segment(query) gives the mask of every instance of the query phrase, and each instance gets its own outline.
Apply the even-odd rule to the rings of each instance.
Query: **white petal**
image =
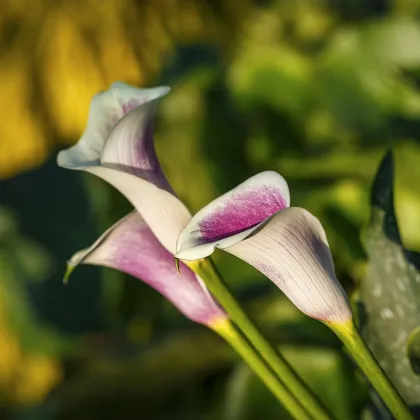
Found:
[[[348,298],[335,276],[334,265],[325,233],[319,221],[306,210],[292,207],[278,213],[270,219],[266,225],[243,241],[224,250],[242,259],[260,271],[275,283],[284,293],[301,311],[314,318],[327,322],[342,323],[351,319],[352,314]]]
[[[141,89],[135,88],[120,82],[111,85],[110,89],[98,94],[92,99],[87,127],[79,142],[74,146],[64,151],[61,151],[58,156],[58,165],[70,169],[96,165],[100,160],[105,143],[111,130],[118,121],[127,114],[143,104],[156,100],[164,95],[169,91],[169,87],[159,87],[147,89]]]
[[[186,260],[194,260],[209,256],[216,247],[222,249],[230,246],[244,239],[274,214],[290,205],[290,197],[287,184],[283,177],[276,172],[266,171],[254,176],[227,193],[221,196],[199,211],[180,235],[177,245],[177,257]]]
[[[170,88],[164,87],[148,89],[137,89],[121,83],[114,83],[109,90],[98,95],[93,100],[87,129],[77,145],[65,151],[60,152],[58,156],[58,164],[67,168],[88,171],[104,179],[120,191],[136,208],[161,242],[171,253],[175,253],[176,239],[180,232],[190,219],[190,214],[184,205],[175,197],[172,189],[168,182],[158,161],[153,143],[152,120],[158,98],[167,93]]]
[[[153,118],[156,108],[157,100],[152,100],[136,108],[121,119],[112,129],[107,139],[101,154],[101,165],[130,173],[146,180],[168,191],[173,192],[171,187],[166,178],[157,158],[154,146],[153,137]]]
[[[112,185],[122,193],[130,201],[146,222],[154,234],[165,248],[174,255],[176,250],[176,241],[181,231],[188,223],[191,218],[191,215],[185,205],[176,197],[172,194],[132,174],[115,169],[98,166],[91,166],[83,169],[103,179]]]

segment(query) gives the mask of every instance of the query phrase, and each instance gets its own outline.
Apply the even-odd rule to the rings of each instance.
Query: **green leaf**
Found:
[[[369,258],[367,273],[360,287],[360,295],[362,307],[361,318],[362,333],[372,351],[391,380],[409,405],[415,405],[420,403],[420,377],[416,375],[411,366],[406,350],[409,337],[420,324],[420,274],[416,265],[418,254],[404,250],[402,245],[394,208],[394,162],[392,152],[388,152],[382,160],[372,188],[371,197],[371,218],[365,233],[365,246]]]

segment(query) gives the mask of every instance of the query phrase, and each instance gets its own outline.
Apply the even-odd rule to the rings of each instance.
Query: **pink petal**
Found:
[[[182,230],[188,223],[191,218],[189,211],[179,199],[165,190],[158,187],[151,183],[126,172],[121,171],[100,166],[96,167],[87,167],[85,170],[100,177],[112,185],[122,193],[130,201],[140,214],[159,241],[172,255],[175,255],[177,238]]]
[[[279,211],[288,207],[290,203],[289,191],[286,182],[282,176],[272,171],[266,171],[252,177],[229,192],[216,199],[196,214],[178,238],[177,247],[177,256],[184,260],[203,258],[211,254],[215,248],[225,248],[245,238],[262,223]]]
[[[203,284],[186,265],[180,263],[181,276],[176,270],[174,258],[159,242],[142,218],[137,212],[132,212],[109,229],[89,248],[75,254],[69,262],[70,267],[80,264],[90,264],[110,267],[131,275],[145,282],[159,292],[175,305],[185,316],[194,321],[205,325],[209,325],[216,320],[225,319],[227,316],[210,294]]]

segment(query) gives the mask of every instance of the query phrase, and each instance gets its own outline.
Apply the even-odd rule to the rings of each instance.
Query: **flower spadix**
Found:
[[[213,298],[200,279],[184,263],[179,266],[181,277],[175,268],[174,257],[177,236],[191,218],[189,211],[177,197],[166,178],[157,158],[153,141],[152,121],[154,114],[157,100],[170,90],[166,86],[141,90],[119,82],[113,84],[110,89],[95,96],[92,100],[87,127],[79,141],[75,146],[60,152],[57,159],[60,166],[70,169],[87,171],[102,178],[120,191],[137,209],[115,224],[107,231],[89,248],[75,254],[68,263],[70,272],[79,264],[91,264],[111,267],[139,278],[154,288],[171,301],[181,312],[194,321],[208,325],[228,318]]]
[[[301,311],[312,317],[328,323],[346,323],[353,317],[346,294],[335,277],[334,265],[326,236],[319,220],[303,208],[289,207],[290,199],[286,181],[278,173],[268,171],[258,174],[212,202],[197,213],[181,233],[177,243],[177,258],[188,261],[201,259],[210,255],[216,248],[220,248],[240,258],[253,266],[274,282]]]

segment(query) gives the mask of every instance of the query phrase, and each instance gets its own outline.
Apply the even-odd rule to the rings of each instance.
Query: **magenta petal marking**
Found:
[[[84,262],[94,264],[107,266],[129,274],[141,280],[159,292],[169,300],[186,316],[194,321],[208,326],[216,319],[223,319],[227,316],[207,290],[204,285],[199,282],[194,273],[184,264],[180,263],[181,276],[177,271],[174,258],[159,242],[137,212],[133,212],[117,225],[89,255],[85,257]]]
[[[217,241],[252,228],[270,217],[277,212],[287,207],[287,203],[279,190],[270,186],[265,186],[257,189],[242,190],[233,194],[225,204],[206,218],[199,222],[199,228],[201,233],[200,244]]]

